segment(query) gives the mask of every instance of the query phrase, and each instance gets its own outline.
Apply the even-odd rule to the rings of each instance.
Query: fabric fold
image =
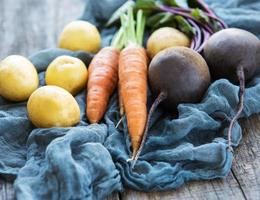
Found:
[[[14,186],[17,199],[39,199],[103,199],[114,191],[119,191],[126,187],[141,191],[162,191],[176,188],[191,180],[207,180],[225,177],[231,169],[233,155],[227,148],[227,130],[230,120],[235,113],[238,100],[238,86],[232,84],[227,80],[221,79],[212,83],[201,102],[197,104],[182,104],[178,106],[178,117],[159,107],[152,118],[146,143],[134,170],[126,159],[131,158],[131,143],[129,137],[125,117],[117,130],[115,126],[120,119],[117,92],[111,97],[104,119],[98,124],[89,125],[85,113],[86,105],[85,101],[86,91],[82,91],[75,97],[80,107],[81,117],[80,123],[76,127],[42,129],[34,127],[27,117],[26,102],[16,103],[10,102],[0,97],[0,174],[6,177],[16,178]],[[260,25],[258,16],[260,7],[258,0],[238,0],[218,1],[206,0],[211,8],[230,25],[246,29],[260,36]],[[80,20],[88,20],[94,23],[99,27],[102,37],[102,46],[108,45],[115,31],[115,27],[109,28],[104,27],[104,23],[109,17],[125,0],[115,1],[110,0],[102,1],[90,0],[86,2],[86,8]],[[84,52],[77,52],[56,48],[52,48],[37,52],[29,58],[39,72],[40,84],[44,85],[45,71],[50,62],[60,55],[69,55],[81,59],[87,66],[94,55]],[[260,112],[260,72],[247,86],[245,93],[244,109],[241,117],[247,117]],[[232,146],[237,147],[242,137],[242,131],[240,125],[236,122],[232,134]],[[148,90],[148,109],[154,99]]]

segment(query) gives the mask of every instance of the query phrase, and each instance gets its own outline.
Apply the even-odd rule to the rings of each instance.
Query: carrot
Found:
[[[147,119],[147,109],[146,105],[147,101],[147,61],[148,61],[145,49],[142,46],[142,41],[143,33],[144,29],[145,19],[141,10],[138,11],[137,16],[136,27],[133,15],[133,8],[130,7],[127,14],[127,20],[121,20],[122,25],[125,26],[125,43],[127,47],[121,51],[119,59],[119,79],[120,91],[126,116],[128,128],[131,140],[132,146],[132,160],[135,157],[138,150],[139,149]]]
[[[101,49],[94,57],[91,62],[89,66],[89,78],[87,86],[87,95],[86,99],[87,103],[86,110],[87,117],[90,123],[98,123],[103,117],[108,105],[109,99],[111,95],[116,87],[118,83],[118,65],[120,50],[118,50],[122,47],[120,38],[122,37],[123,31],[121,28],[112,43],[112,46]]]
[[[95,56],[91,62],[89,68],[89,78],[87,88],[87,105],[86,110],[88,119],[92,123],[98,123],[102,118],[105,112],[110,96],[114,90],[116,86],[118,79],[117,72],[118,74],[118,64],[119,52],[116,48],[110,47],[105,47],[98,52]]]
[[[147,100],[147,64],[146,53],[144,49],[140,47],[128,47],[120,53],[119,66],[119,81],[121,86],[122,96],[123,103],[126,115],[129,132],[131,140],[133,153],[133,157],[135,156],[141,142],[147,118],[147,110],[146,106]]]

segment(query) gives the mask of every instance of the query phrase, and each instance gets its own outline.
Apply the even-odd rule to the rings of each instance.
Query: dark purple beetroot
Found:
[[[220,31],[212,35],[206,43],[204,47],[204,57],[210,69],[211,74],[213,78],[217,79],[222,78],[226,78],[234,83],[238,83],[239,79],[237,75],[237,70],[240,66],[243,68],[245,77],[245,82],[253,77],[257,67],[259,67],[260,61],[260,46],[258,38],[250,32],[241,29],[233,28],[228,28]]]
[[[161,103],[163,104],[167,111],[175,112],[177,110],[177,106],[181,103],[195,103],[200,101],[210,84],[210,75],[209,70],[207,64],[201,55],[195,51],[189,48],[183,47],[172,47],[164,50],[158,53],[153,59],[150,64],[149,69],[149,81],[152,92],[157,97],[150,110],[149,113],[145,131],[144,134],[141,145],[134,160],[134,165],[140,154],[144,145],[147,135],[151,117],[157,106]]]
[[[151,62],[149,68],[149,81],[152,92],[156,97],[161,93],[165,93],[167,97],[161,102],[167,110],[173,111],[177,111],[177,106],[181,103],[194,103],[199,102],[207,89],[210,83],[210,75],[209,70],[207,64],[201,55],[193,50],[189,48],[183,47],[175,47],[173,48],[169,48],[157,54]]]
[[[209,66],[212,77],[216,79],[225,78],[229,80],[234,83],[239,83],[240,90],[239,91],[239,103],[236,114],[231,121],[228,131],[228,135],[229,149],[232,150],[231,143],[231,134],[234,124],[237,120],[243,109],[244,92],[245,88],[245,82],[253,77],[255,73],[257,68],[260,67],[260,43],[257,37],[251,33],[247,31],[241,29],[233,28],[229,28],[220,31],[212,35],[205,45],[203,51],[205,59]]]

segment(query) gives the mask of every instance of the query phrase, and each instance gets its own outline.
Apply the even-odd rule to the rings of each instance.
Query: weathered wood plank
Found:
[[[108,197],[104,200],[120,200],[119,194],[115,192],[113,193]]]
[[[0,177],[0,199],[3,200],[4,200],[5,197],[3,196],[5,195],[4,188],[5,181]]]
[[[13,200],[14,198],[14,193],[13,186],[11,182],[5,181],[5,180],[0,178],[0,199],[3,200]]]
[[[256,115],[248,119],[242,121],[243,129],[243,138],[241,144],[235,152],[234,163],[233,161],[232,171],[245,195],[247,199],[258,200],[260,199],[260,115]]]
[[[5,199],[8,200],[13,200],[14,198],[14,193],[13,184],[10,182],[5,182]]]
[[[85,0],[48,0],[44,1],[32,0],[0,0],[0,42],[0,58],[3,58],[11,54],[17,54],[27,56],[41,49],[55,47],[57,43],[58,36],[65,24],[79,17],[84,9]]]

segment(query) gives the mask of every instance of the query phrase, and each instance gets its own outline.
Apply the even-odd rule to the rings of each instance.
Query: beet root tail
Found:
[[[132,167],[133,169],[141,153],[147,138],[149,127],[151,119],[152,116],[154,112],[160,103],[167,98],[167,94],[165,92],[161,92],[158,97],[157,97],[152,105],[152,106],[149,112],[148,117],[145,128],[144,134],[142,139],[141,144],[137,152],[133,152],[133,155],[131,159],[130,159],[133,163],[132,162]]]
[[[232,143],[232,130],[234,126],[234,125],[238,119],[243,110],[244,106],[244,102],[245,86],[245,79],[244,70],[242,66],[239,66],[237,69],[237,75],[239,82],[239,101],[236,114],[235,115],[232,119],[229,126],[228,131],[228,147],[231,152],[233,152]]]

